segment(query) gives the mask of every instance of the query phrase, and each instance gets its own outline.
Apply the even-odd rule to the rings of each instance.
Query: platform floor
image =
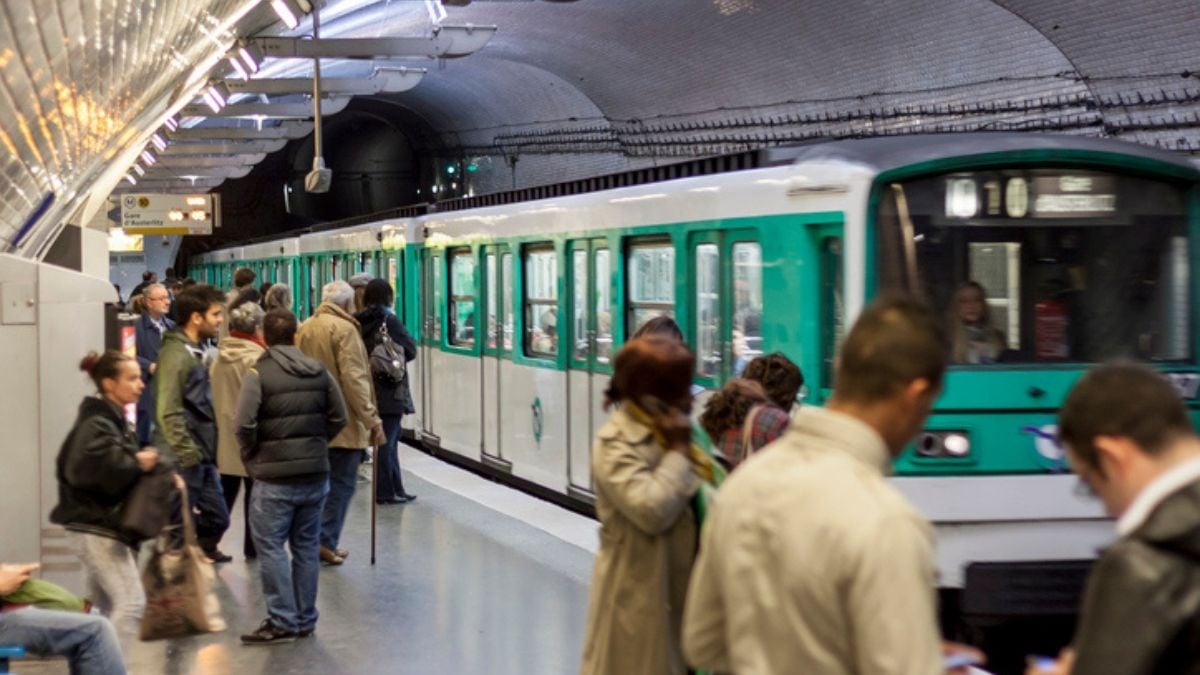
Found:
[[[318,599],[321,614],[314,638],[268,647],[243,647],[238,635],[253,630],[265,616],[257,564],[241,558],[242,525],[240,504],[235,507],[234,522],[221,547],[236,560],[218,567],[220,601],[230,629],[223,633],[172,641],[137,644],[127,656],[131,672],[160,674],[295,673],[365,675],[375,673],[525,675],[573,673],[578,669],[597,526],[594,521],[488,481],[402,446],[406,488],[420,497],[414,504],[379,506],[376,565],[369,565],[370,519],[369,483],[360,482],[341,543],[353,553],[342,567],[322,567]],[[16,673],[66,673],[64,663],[13,663]]]

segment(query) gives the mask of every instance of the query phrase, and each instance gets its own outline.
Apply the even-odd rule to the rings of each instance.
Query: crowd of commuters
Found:
[[[993,362],[1004,348],[1003,334],[990,328],[983,288],[964,283],[956,297],[951,331],[923,301],[887,295],[864,309],[840,346],[833,391],[823,407],[803,406],[804,377],[783,354],[758,355],[708,400],[693,423],[695,357],[678,325],[667,316],[648,320],[616,354],[605,404],[612,416],[597,433],[591,459],[601,530],[589,601],[582,672],[599,674],[744,673],[965,673],[983,654],[943,639],[938,627],[933,528],[886,478],[891,464],[921,428],[941,390],[948,362]],[[187,489],[187,504],[162,504],[164,522],[190,509],[204,553],[215,563],[232,559],[217,547],[243,485],[246,557],[258,557],[267,617],[243,642],[274,645],[314,634],[319,564],[341,565],[350,553],[338,545],[366,447],[374,447],[379,472],[374,499],[388,505],[416,499],[404,489],[396,453],[401,417],[414,411],[404,364],[416,357],[416,342],[392,311],[394,292],[385,280],[361,276],[325,285],[316,313],[301,325],[291,311],[291,290],[279,283],[254,289],[254,272],[239,269],[230,292],[175,280],[165,286],[149,273],[134,294],[139,300],[136,359],[114,351],[87,355],[82,364],[97,392],[84,400],[57,460],[59,501],[50,518],[67,530],[87,574],[88,597],[106,617],[36,608],[0,612],[0,643],[19,643],[34,653],[66,655],[77,673],[123,673],[121,646],[135,638],[146,601],[136,563],[140,540],[120,515],[140,482],[156,475]],[[1122,363],[1096,368],[1075,384],[1060,413],[1060,436],[1072,468],[1117,521],[1118,541],[1102,555],[1090,576],[1075,640],[1057,657],[1030,664],[1030,675],[1200,673],[1200,451],[1187,407],[1167,379],[1146,367]],[[0,602],[30,580],[37,565],[0,565]],[[125,421],[126,405],[139,410],[136,428]]]

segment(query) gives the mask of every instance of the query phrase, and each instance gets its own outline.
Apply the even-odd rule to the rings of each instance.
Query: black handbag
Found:
[[[151,539],[159,535],[160,531],[168,525],[170,520],[175,486],[173,476],[174,471],[166,462],[160,461],[151,472],[144,473],[139,477],[123,503],[120,513],[120,525],[123,530],[134,535],[140,540]]]
[[[390,337],[385,321],[380,326],[376,344],[369,355],[370,368],[373,377],[391,385],[398,385],[404,382],[407,377],[406,360],[403,352]]]

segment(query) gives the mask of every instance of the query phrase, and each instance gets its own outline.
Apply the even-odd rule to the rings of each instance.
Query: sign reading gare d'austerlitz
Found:
[[[170,194],[132,193],[121,196],[121,218],[122,228],[126,234],[157,235],[211,235],[215,226],[219,226],[219,197],[214,194]]]

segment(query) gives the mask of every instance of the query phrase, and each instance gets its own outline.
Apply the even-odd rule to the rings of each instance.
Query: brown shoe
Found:
[[[320,548],[320,557],[321,561],[329,565],[340,565],[344,563],[344,558],[340,556],[334,551],[322,546]]]
[[[334,551],[337,556],[342,558],[343,560],[348,559],[350,553],[348,550],[339,548]]]

